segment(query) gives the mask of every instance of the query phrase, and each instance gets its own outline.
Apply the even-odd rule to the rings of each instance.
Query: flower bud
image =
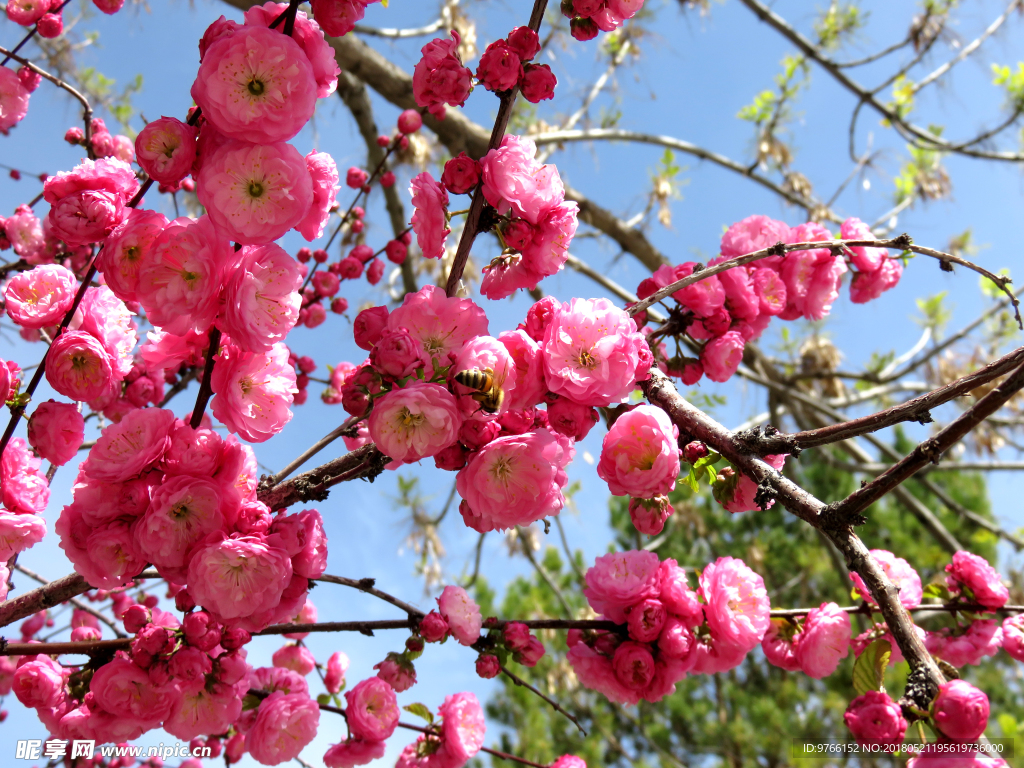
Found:
[[[365,185],[369,176],[367,172],[361,168],[355,167],[350,167],[347,172],[346,177],[346,183],[349,188],[358,189]]]
[[[409,134],[414,133],[422,127],[423,122],[420,113],[414,109],[407,109],[401,113],[397,121],[397,128],[404,134]]]
[[[481,654],[476,661],[476,671],[479,676],[485,679],[491,679],[500,674],[500,663],[498,658],[491,654]]]
[[[424,640],[430,643],[443,641],[447,636],[448,632],[448,625],[444,618],[435,610],[429,613],[421,620],[419,628],[419,633]]]
[[[990,710],[988,696],[965,680],[952,680],[942,684],[932,707],[935,724],[944,735],[955,741],[974,742],[983,734],[987,725]]]
[[[399,265],[406,261],[408,249],[405,244],[398,240],[390,240],[385,247],[385,253],[389,261]]]
[[[694,464],[700,459],[709,455],[709,450],[704,442],[698,441],[692,441],[685,446],[683,450],[683,457],[686,462],[690,464]]]

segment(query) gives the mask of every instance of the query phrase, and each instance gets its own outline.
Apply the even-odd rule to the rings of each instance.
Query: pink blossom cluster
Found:
[[[645,0],[567,0],[560,5],[563,15],[570,20],[570,30],[573,37],[581,41],[587,41],[596,37],[600,31],[611,32],[621,27],[623,23],[634,16],[643,6]]]
[[[326,35],[334,37],[341,37],[354,29],[356,23],[364,17],[366,7],[381,0],[312,0],[311,4],[314,18]]]
[[[58,250],[64,251],[63,243],[52,233],[52,228],[46,218],[41,221],[28,205],[22,204],[16,208],[15,213],[0,222],[3,234],[0,238],[0,251],[13,247],[14,253],[31,265],[54,263]]]
[[[193,429],[164,409],[144,408],[131,411],[103,432],[79,470],[72,503],[64,508],[56,524],[60,545],[79,572],[93,585],[109,589],[127,583],[150,562],[171,584],[188,585],[178,593],[183,604],[200,604],[218,623],[253,630],[293,617],[305,602],[308,580],[320,576],[326,565],[326,537],[319,514],[313,510],[276,516],[256,498],[257,468],[252,450],[231,438],[225,440],[208,428]]]
[[[62,6],[64,0],[7,0],[6,11],[9,20],[24,27],[31,27],[35,25],[40,36],[48,39],[58,37],[63,31]],[[94,4],[103,9],[110,1],[117,5],[113,10],[104,11],[108,13],[115,13],[123,4],[123,0],[94,0]]]
[[[553,98],[557,80],[548,65],[529,63],[540,52],[541,44],[537,34],[532,28],[520,26],[515,28],[504,38],[492,42],[481,56],[475,77],[483,87],[492,92],[507,92],[517,87],[527,101],[534,103]]]
[[[998,610],[1009,600],[1009,593],[999,574],[984,558],[965,551],[959,551],[953,554],[952,562],[946,566],[946,582],[951,593],[967,602],[974,602],[989,610]]]
[[[478,753],[483,744],[486,728],[482,709],[474,694],[466,692],[447,696],[437,711],[442,721],[434,733],[423,734],[414,742],[408,745],[401,753],[396,764],[396,768],[460,768]]]
[[[483,650],[476,660],[476,671],[479,676],[489,680],[500,674],[502,664],[498,654],[503,654],[520,664],[533,668],[546,653],[544,646],[539,639],[534,636],[527,625],[521,622],[510,621],[506,623],[499,632],[493,629],[488,635]],[[488,618],[484,624],[489,628],[495,627],[494,619]]]
[[[4,67],[0,73],[0,134],[6,136],[12,128],[20,122],[26,116],[31,92],[25,85],[22,78],[12,69]],[[11,18],[10,9],[12,5],[17,9],[17,0],[8,0],[8,17]]]
[[[897,283],[902,273],[902,262],[888,256],[884,249],[869,247],[849,247],[849,263],[834,249],[825,247],[765,257],[748,265],[735,267],[703,279],[670,295],[690,316],[686,335],[703,346],[699,359],[676,357],[669,359],[661,344],[655,352],[665,373],[679,378],[687,385],[695,384],[705,375],[712,381],[725,382],[734,374],[742,360],[745,343],[758,339],[775,316],[782,320],[819,320],[827,316],[839,294],[841,278],[852,267],[855,271],[850,298],[857,304],[876,298]],[[793,228],[759,214],[733,224],[722,237],[720,255],[709,262],[710,266],[779,244],[834,241],[833,233],[814,221]],[[638,286],[637,294],[641,300],[682,279],[692,276],[700,265],[690,262],[675,266],[664,265]],[[842,238],[875,239],[865,223],[852,218],[842,224]]]
[[[771,508],[774,504],[774,500],[770,499],[758,502],[758,485],[746,474],[730,466],[719,471],[712,486],[713,497],[728,511],[734,514]],[[762,460],[777,471],[781,471],[785,462],[786,454],[763,456]]]
[[[779,619],[773,620],[761,643],[766,658],[773,665],[789,671],[800,671],[817,679],[829,676],[837,669],[841,660],[848,656],[851,639],[851,624],[849,614],[831,601],[811,610],[802,622]]]
[[[50,490],[45,474],[39,471],[41,462],[22,438],[13,438],[7,446],[0,461],[0,548],[0,562],[6,563],[13,557],[42,540],[48,530],[42,515],[50,498]],[[6,598],[7,581],[3,580],[0,590]]]
[[[737,559],[726,556],[708,565],[701,574],[697,592],[689,586],[686,572],[673,560],[660,561],[655,553],[644,551],[627,551],[600,556],[586,574],[584,592],[592,609],[611,621],[625,625],[623,632],[594,632],[568,631],[568,659],[582,685],[601,692],[613,702],[635,704],[642,699],[654,702],[675,691],[675,684],[689,673],[709,674],[734,668],[762,641],[770,625],[769,602],[762,578]]]
[[[88,143],[96,157],[101,158],[113,157],[129,164],[136,160],[136,154],[135,145],[128,136],[119,134],[111,134],[102,118],[93,118],[90,123],[90,135]],[[63,139],[72,145],[88,146],[83,130],[76,126],[68,129]]]
[[[462,39],[457,31],[450,30],[450,39],[441,38],[429,41],[421,50],[421,58],[414,68],[412,84],[414,98],[418,106],[429,111],[436,119],[444,119],[447,106],[463,106],[473,87],[471,70],[463,65],[458,49]]]

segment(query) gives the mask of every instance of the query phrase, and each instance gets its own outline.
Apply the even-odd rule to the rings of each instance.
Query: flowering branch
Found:
[[[191,416],[190,425],[193,429],[199,429],[208,402],[212,394],[212,378],[216,355],[218,354],[221,336],[220,328],[214,327],[209,334],[209,344],[203,372],[203,377],[197,397],[196,403]]]

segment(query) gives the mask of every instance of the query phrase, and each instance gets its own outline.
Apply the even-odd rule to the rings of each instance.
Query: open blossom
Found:
[[[796,657],[802,671],[812,677],[819,679],[829,676],[836,670],[840,661],[848,655],[851,635],[851,626],[849,614],[844,611],[835,603],[824,603],[818,608],[813,609],[807,614],[796,650]]]
[[[531,139],[506,134],[500,147],[489,151],[481,161],[483,192],[488,202],[503,214],[511,209],[516,217],[523,218],[536,226],[546,212],[562,203],[564,199],[564,187],[557,170],[553,165],[542,165],[535,160],[536,146]]]
[[[311,4],[314,17],[327,35],[338,37],[345,35],[353,29],[355,24],[363,18],[367,6],[379,0],[314,0]]]
[[[413,178],[410,185],[410,189],[414,211],[411,221],[420,249],[425,257],[441,259],[444,255],[446,238],[450,234],[445,215],[449,201],[447,192],[429,173],[423,172]]]
[[[109,158],[96,160],[84,160],[71,171],[48,177],[44,184],[44,198],[51,206],[47,219],[53,235],[73,246],[95,242],[105,238],[127,215],[126,204],[140,187],[131,166],[120,160]]]
[[[439,752],[444,754],[443,765],[462,766],[477,754],[482,746],[485,737],[486,727],[481,706],[473,693],[464,692],[447,696],[437,712],[444,719],[441,728],[441,746]]]
[[[74,457],[84,441],[84,418],[74,405],[50,400],[38,404],[28,422],[28,441],[41,457],[57,466],[64,465]]]
[[[0,133],[7,135],[8,131],[23,119],[27,113],[30,94],[21,82],[13,69],[4,67],[0,75]],[[8,15],[13,4],[8,3]],[[41,2],[37,7],[45,7]]]
[[[230,345],[221,350],[214,367],[212,383],[215,395],[211,403],[214,416],[225,424],[229,430],[251,442],[264,442],[282,430],[292,417],[291,406],[297,389],[295,369],[288,362],[289,351],[283,343],[277,341],[270,349],[263,352],[247,352]]]
[[[98,339],[84,331],[64,331],[54,341],[47,353],[46,378],[55,391],[72,399],[86,402],[95,400],[111,391],[114,381],[113,361]]]
[[[14,213],[4,221],[2,227],[4,233],[11,243],[15,253],[30,263],[37,263],[35,259],[37,253],[45,248],[45,238],[41,222],[27,205],[20,205]]]
[[[1003,644],[1002,629],[994,619],[972,621],[966,632],[954,633],[948,628],[942,628],[935,632],[928,632],[925,641],[926,648],[934,657],[941,658],[956,667],[979,664],[984,657],[994,655]]]
[[[400,328],[393,330],[386,330],[373,346],[370,352],[369,362],[380,374],[397,380],[411,375],[418,369],[424,367],[427,361],[420,342],[411,336],[407,329]]]
[[[180,217],[167,225],[154,245],[151,256],[142,263],[137,290],[137,296],[151,322],[166,332],[181,336],[189,332],[206,333],[219,311],[219,298],[224,270],[235,259],[231,245],[216,229],[209,216],[196,220]]]
[[[395,389],[375,401],[369,419],[368,426],[371,438],[383,453],[399,464],[410,463],[435,454],[455,442],[462,419],[456,400],[447,389],[437,384],[414,381],[404,387]]]
[[[111,589],[123,585],[131,580],[147,566],[146,560],[136,551],[129,522],[122,518],[116,518],[100,525],[92,524],[83,517],[81,505],[74,503],[63,508],[54,529],[59,537],[59,544],[77,572],[85,578],[89,584],[98,588]]]
[[[428,42],[421,50],[421,58],[415,67],[412,80],[413,95],[417,105],[426,109],[438,119],[443,119],[445,112],[445,105],[462,106],[472,89],[472,72],[464,66],[458,53],[458,47],[461,40],[458,32],[452,29],[450,39],[439,38]]]
[[[196,158],[196,143],[198,136],[198,129],[173,117],[162,117],[147,124],[135,139],[135,151],[139,164],[151,178],[160,183],[171,186],[175,185],[190,173]]]
[[[898,283],[903,273],[903,263],[898,259],[885,256],[877,269],[871,272],[858,272],[854,277],[850,286],[850,295],[852,303],[865,303],[875,299]]]
[[[13,556],[33,546],[43,539],[46,533],[46,524],[44,519],[34,514],[21,513],[0,509],[0,560],[6,563]]]
[[[244,26],[229,36],[220,38],[207,49],[191,91],[204,116],[225,136],[243,141],[266,144],[288,140],[297,134],[313,114],[318,86],[308,59],[298,43],[289,36],[263,26]]]
[[[700,359],[705,373],[711,381],[720,382],[725,382],[734,374],[742,360],[745,341],[739,331],[730,331],[709,341],[701,352]]]
[[[44,511],[49,500],[50,491],[46,477],[39,472],[40,460],[33,455],[22,438],[14,438],[8,444],[0,462],[2,469],[2,501],[5,506],[12,511],[25,514],[40,514]]]
[[[246,735],[246,747],[255,760],[264,765],[277,765],[293,760],[316,736],[320,712],[317,703],[304,694],[286,694],[275,692],[259,703],[255,721]]]
[[[565,504],[562,489],[569,483],[565,468],[571,461],[575,452],[569,439],[541,428],[536,431],[502,437],[490,442],[472,456],[467,466],[459,472],[456,481],[457,490],[464,500],[459,510],[467,525],[477,531],[503,530],[518,525],[527,525],[547,516],[558,514]]]
[[[339,179],[337,167],[333,159],[328,153],[311,151],[305,158],[306,166],[312,182],[313,200],[308,212],[295,228],[306,240],[312,242],[322,235],[330,214],[331,208],[335,205]],[[335,60],[332,54],[331,61]]]
[[[99,340],[111,359],[115,375],[119,380],[129,374],[133,367],[133,351],[137,341],[136,330],[131,320],[132,314],[123,302],[105,285],[87,289],[74,319],[68,327],[72,330],[86,331]]]
[[[480,608],[462,587],[450,585],[443,590],[442,594],[437,600],[440,613],[448,623],[451,634],[463,645],[471,645],[479,639],[482,622]]]
[[[988,697],[981,691],[966,681],[955,679],[941,685],[932,706],[936,726],[947,737],[956,741],[975,741],[984,733],[988,720],[990,707]]]
[[[713,487],[714,498],[728,511],[735,514],[750,511],[758,511],[763,508],[757,501],[758,489],[757,484],[745,474],[730,467],[719,472]],[[782,470],[787,455],[771,455],[762,457],[763,461],[778,471]],[[762,501],[766,510],[774,505],[774,500]]]
[[[859,744],[897,744],[903,742],[907,725],[900,708],[885,692],[870,690],[851,701],[844,715],[844,721]]]
[[[229,537],[218,533],[210,536],[208,540],[196,550],[188,565],[188,580],[189,590],[196,603],[203,606],[222,623],[228,623],[273,609],[279,604],[292,575],[291,561],[283,550],[270,545],[260,537],[235,534]]]
[[[723,557],[705,567],[700,578],[701,593],[706,601],[705,611],[709,628],[714,638],[719,641],[728,643],[740,649],[749,650],[761,642],[770,622],[768,596],[762,578],[740,560],[732,557]]]
[[[308,17],[304,11],[298,11],[295,15],[294,27],[292,37],[302,49],[310,63],[317,86],[317,98],[326,98],[335,92],[340,71],[334,51],[325,39],[323,30],[318,22]],[[254,5],[246,11],[244,16],[246,26],[269,26],[281,14],[287,10],[287,3],[266,2],[262,6]],[[365,0],[361,4],[357,0],[356,4],[365,5],[376,0]]]
[[[1008,590],[1002,582],[999,573],[983,558],[966,551],[958,551],[953,555],[951,564],[946,566],[947,583],[951,591],[956,593],[966,588],[976,602],[992,610],[1002,607],[1009,598]]]
[[[500,388],[505,396],[501,401],[497,410],[497,415],[505,414],[509,407],[509,398],[516,390],[518,378],[517,368],[507,348],[501,341],[489,336],[478,336],[465,344],[450,368],[450,375],[454,378],[458,373],[471,370],[490,371],[496,387]],[[467,417],[484,416],[480,403],[471,397],[478,392],[456,380],[453,386],[463,412]]]
[[[388,315],[386,326],[389,330],[404,328],[414,337],[419,340],[427,356],[439,366],[449,365],[449,354],[459,352],[466,342],[477,336],[488,335],[488,321],[483,309],[470,299],[447,297],[443,289],[433,285],[426,285],[417,292],[406,294],[401,306]],[[433,366],[426,370],[427,375],[433,374]]]
[[[649,371],[650,354],[646,356],[646,370],[642,350],[647,347],[643,335],[638,332],[634,320],[605,298],[590,300],[575,298],[557,310],[546,330],[543,343],[545,374],[549,390],[581,404],[602,407],[621,401],[633,391],[636,381],[645,378]]]
[[[55,707],[64,695],[65,674],[62,665],[46,656],[37,656],[36,658],[20,665],[14,673],[11,688],[20,702],[27,707]]]
[[[313,182],[304,158],[293,146],[282,141],[258,145],[249,144],[245,141],[228,141],[203,161],[196,183],[196,193],[222,237],[245,244],[260,244],[272,242],[303,221],[314,201]],[[269,34],[287,40],[282,34],[268,30]]]
[[[852,253],[854,266],[861,272],[869,273],[878,269],[887,255],[887,249],[864,246],[848,246],[848,250]],[[869,225],[857,218],[852,217],[845,220],[841,226],[840,235],[843,240],[876,240]]]
[[[923,591],[920,577],[914,568],[905,560],[894,555],[890,552],[885,550],[871,550],[870,552],[885,574],[895,585],[899,590],[899,600],[907,610],[917,608],[921,603]],[[857,572],[850,572],[850,578],[861,595],[870,605],[876,605],[874,598]]]
[[[112,714],[135,719],[147,727],[155,727],[167,716],[175,698],[152,683],[147,672],[125,658],[116,658],[97,669],[90,682],[90,690],[98,707]]]
[[[628,495],[646,499],[672,492],[680,470],[680,453],[678,445],[678,429],[662,409],[648,405],[640,405],[617,419],[604,438],[600,461],[597,468],[598,475],[608,483],[612,495]]]
[[[361,681],[345,694],[348,725],[353,736],[370,741],[385,740],[392,735],[397,726],[399,714],[395,692],[389,684],[378,677],[371,677]]]
[[[303,281],[296,261],[277,244],[243,247],[238,265],[227,277],[223,298],[223,327],[234,343],[249,352],[264,352],[283,339],[294,326],[298,318],[301,300],[298,290]]]
[[[586,586],[584,592],[590,606],[597,612],[618,623],[625,623],[625,610],[647,598],[653,598],[659,596],[659,572],[660,562],[656,553],[645,551],[626,551],[606,554],[597,558],[585,575]]]
[[[324,765],[328,768],[353,768],[357,766],[366,765],[384,756],[387,742],[381,741],[369,741],[350,738],[330,747],[323,757]],[[314,0],[315,6],[320,0]],[[329,0],[321,0],[325,2]]]
[[[93,479],[117,483],[126,481],[139,475],[160,460],[169,445],[169,432],[175,420],[174,413],[166,409],[146,408],[131,411],[118,423],[107,426],[89,453],[82,469]]]
[[[35,329],[58,325],[72,305],[78,286],[74,273],[62,266],[54,264],[36,266],[31,270],[16,274],[7,284],[4,294],[7,313],[15,323],[24,328]]]
[[[136,208],[131,210],[128,216],[108,237],[103,248],[97,255],[97,267],[103,274],[106,285],[123,301],[138,301],[137,292],[141,268],[149,259],[157,240],[168,222],[164,214],[154,211]]]

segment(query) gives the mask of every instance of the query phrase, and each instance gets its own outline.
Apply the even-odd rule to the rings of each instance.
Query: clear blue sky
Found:
[[[647,0],[659,20],[641,41],[640,59],[620,72],[613,87],[593,108],[621,109],[620,127],[675,136],[749,163],[752,157],[752,130],[734,115],[771,81],[791,47],[735,0],[711,4],[709,15],[679,11],[675,0]],[[241,13],[220,2],[175,0],[128,8],[112,18],[91,10],[79,28],[99,31],[98,41],[78,53],[79,66],[93,66],[122,85],[141,73],[144,89],[132,99],[137,112],[150,120],[163,115],[183,117],[191,102],[189,91],[198,62],[196,43],[209,22],[221,14],[240,20]],[[904,212],[898,225],[919,243],[943,249],[950,237],[970,228],[983,248],[976,260],[993,270],[1008,267],[1023,275],[1019,246],[1023,187],[1019,168],[954,158],[946,162],[953,184],[952,198]],[[433,603],[414,574],[415,555],[405,546],[403,512],[394,506],[395,477],[388,473],[374,484],[349,483],[320,505],[330,540],[329,574],[377,578],[379,586],[427,609]],[[873,352],[905,351],[918,339],[914,299],[947,290],[954,308],[951,330],[971,320],[985,307],[975,274],[942,274],[932,261],[912,262],[899,287],[867,307],[850,304],[845,291],[824,328],[847,357],[843,368],[861,366]],[[650,239],[675,262],[713,257],[724,226],[756,212],[801,224],[801,214],[750,182],[710,164],[678,154],[686,184],[673,206],[673,228],[652,225]],[[827,199],[852,169],[846,150],[848,117],[855,101],[820,69],[812,67],[811,87],[794,107],[795,167],[810,179],[818,195]],[[1002,118],[1002,93],[991,85],[990,63],[1015,64],[1020,52],[1021,17],[1015,16],[980,55],[955,69],[948,87],[924,92],[915,120],[945,125],[947,136],[963,137]],[[608,143],[574,146],[552,158],[567,181],[625,219],[643,209],[660,148]],[[69,169],[82,155],[60,139],[78,119],[74,105],[45,82],[33,96],[27,119],[0,142],[0,162],[37,173]],[[906,153],[902,145],[865,110],[856,142],[883,150],[877,167],[839,196],[837,211],[872,221],[892,206],[893,178]],[[589,463],[599,456],[602,431],[597,428],[578,448],[569,478],[584,481],[576,501],[581,514],[564,513],[569,541],[592,559],[607,547],[607,490]],[[417,700],[435,708],[447,693],[472,689],[483,701],[494,686],[474,675],[474,653],[451,643],[429,648],[418,664],[420,684],[398,698],[403,705]],[[296,408],[294,420],[278,438],[256,449],[261,464],[276,471],[345,417],[340,406],[328,408],[318,402],[319,385],[311,383],[309,404]],[[595,42],[554,49],[551,64],[559,79],[558,98],[540,106],[539,116],[553,124],[573,109],[602,67]],[[332,153],[341,168],[363,163],[365,148],[342,103],[336,97],[320,103],[315,121],[294,142],[303,153],[313,146]],[[354,635],[310,637],[309,644],[322,661],[336,648],[351,656],[350,684],[368,676],[387,651],[402,649],[403,633],[370,638]],[[351,341],[349,320],[332,316],[318,331],[296,330],[287,341],[299,353],[314,356],[323,377],[327,364],[364,359]],[[917,9],[912,3],[866,3],[870,22],[847,56],[853,59],[899,39]],[[396,612],[382,603],[340,587],[322,585],[312,593],[322,620],[392,618]],[[478,22],[479,48],[526,20],[528,2],[481,0],[462,4]],[[572,252],[631,290],[645,276],[641,265],[606,242],[578,240]],[[764,394],[735,380],[725,385],[704,383],[702,390],[729,398],[715,415],[733,425],[763,409]],[[436,1],[392,0],[389,9],[371,6],[365,23],[389,27],[416,27],[435,19]],[[470,565],[476,536],[452,513],[442,526],[448,574],[457,578]],[[523,560],[509,560],[501,536],[491,534],[485,545],[486,576],[497,587],[530,568]],[[34,716],[13,700],[6,704],[12,715],[0,730],[0,755],[13,754],[15,736],[44,734]],[[22,557],[22,562],[53,579],[71,571],[52,535]],[[973,39],[1003,8],[988,0],[958,10],[959,25],[952,31],[963,41]],[[991,485],[995,514],[1011,529],[1023,524],[1009,477],[993,477]],[[519,323],[531,301],[522,294],[509,301],[485,303],[494,335]],[[559,297],[602,295],[601,289],[568,270],[542,284],[544,290]],[[7,214],[40,190],[36,180],[0,178],[0,213]],[[454,480],[425,462],[402,473],[418,476],[439,507]],[[40,356],[42,348],[21,343],[5,322],[0,354],[29,366]],[[393,44],[373,39],[370,43],[410,71],[425,38]],[[314,764],[344,730],[325,713],[320,734],[305,756]],[[352,307],[387,301],[384,291],[360,282],[343,284]],[[812,3],[778,2],[775,9],[806,32],[814,15]],[[489,126],[498,101],[482,89],[472,95],[466,112]],[[59,471],[47,517],[50,526],[68,500],[71,468]],[[390,234],[377,197],[368,216],[368,242],[379,248]],[[276,641],[262,640],[251,645],[250,661],[268,665]],[[391,128],[398,111],[375,97],[379,128]],[[872,86],[889,72],[888,65],[873,65],[855,75]],[[926,62],[934,67],[957,52],[944,40]],[[0,40],[8,47],[20,37],[18,28],[5,20],[0,23]],[[400,731],[389,743],[388,764],[410,738]],[[179,415],[192,409],[194,389],[172,403]],[[760,343],[769,351],[776,347],[778,321]],[[172,214],[168,202],[151,193],[146,204]],[[138,743],[148,745],[170,738],[162,734],[146,734]],[[290,235],[283,244],[294,252],[302,243]],[[19,575],[19,590],[31,585]]]

